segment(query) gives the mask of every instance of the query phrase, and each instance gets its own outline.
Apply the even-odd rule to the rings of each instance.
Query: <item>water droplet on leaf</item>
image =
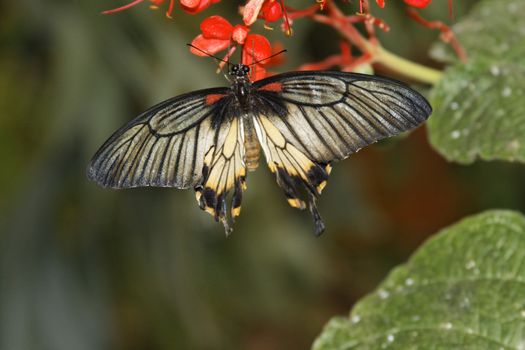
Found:
[[[512,95],[512,90],[511,88],[507,86],[508,87],[506,87],[502,90],[501,95],[504,97],[508,97]]]
[[[453,327],[452,323],[448,322],[441,324],[441,328],[448,330],[452,329]]]
[[[385,290],[381,289],[378,292],[379,297],[382,299],[387,299],[389,296],[389,292]]]
[[[471,260],[470,260],[466,263],[465,268],[469,270],[470,270],[476,267],[476,265],[475,261]]]

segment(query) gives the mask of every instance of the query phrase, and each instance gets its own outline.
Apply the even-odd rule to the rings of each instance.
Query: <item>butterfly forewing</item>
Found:
[[[88,177],[105,187],[118,188],[125,188],[143,186],[153,186],[187,188],[197,185],[200,180],[206,151],[210,148],[220,131],[215,124],[215,117],[223,105],[214,100],[211,105],[209,96],[227,96],[229,89],[225,88],[198,91],[165,101],[153,107],[114,133],[105,143],[94,156],[88,170]]]
[[[411,129],[419,125],[427,119],[431,112],[429,104],[420,94],[400,83],[389,79],[366,75],[336,72],[295,72],[281,75],[262,80],[254,84],[260,101],[273,106],[273,112],[266,117],[279,129],[285,138],[313,160],[326,163],[335,160],[341,160],[363,147],[388,136],[392,136]]]

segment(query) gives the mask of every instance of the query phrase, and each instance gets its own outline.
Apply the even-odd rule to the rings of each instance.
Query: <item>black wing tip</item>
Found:
[[[399,90],[404,92],[400,95],[412,105],[412,109],[415,113],[415,117],[418,122],[417,126],[424,122],[429,118],[433,111],[431,104],[423,94],[413,88],[409,85],[404,82],[393,79],[387,77],[377,76],[382,80],[391,84],[396,85],[402,89]]]
[[[396,85],[404,89],[409,93],[410,99],[414,104],[422,110],[421,117],[421,123],[429,118],[433,111],[432,107],[427,99],[418,91],[414,89],[408,84],[402,81],[393,78],[380,75],[374,75],[360,73],[348,72],[336,72],[341,74],[346,77],[350,77],[356,80],[377,81],[382,81],[387,83]]]
[[[105,189],[123,189],[141,187],[151,187],[151,185],[146,183],[132,183],[128,181],[119,182],[118,179],[114,179],[106,176],[100,173],[93,167],[89,167],[87,173],[87,178],[95,183],[99,186]]]
[[[90,163],[87,168],[86,171],[86,175],[89,180],[93,181],[98,183],[97,174],[97,173],[92,163]]]
[[[111,183],[106,180],[104,176],[101,176],[101,175],[93,165],[94,164],[89,164],[87,169],[86,171],[86,175],[89,180],[94,182],[101,187],[106,188],[119,188],[114,186],[115,185]]]
[[[321,219],[317,220],[314,220],[315,225],[315,229],[314,236],[316,237],[320,237],[324,232],[326,227],[324,221]]]
[[[408,84],[402,81],[388,77],[378,75],[374,75],[372,77],[379,78],[375,80],[382,80],[389,83],[397,85],[404,89],[408,92],[410,96],[410,100],[416,104],[421,109],[423,113],[421,113],[423,120],[427,120],[433,111],[432,107],[430,103],[425,96],[424,96],[418,91],[413,88]],[[372,81],[373,79],[368,78]],[[359,74],[362,76],[364,74]]]
[[[414,97],[413,101],[418,108],[419,106],[419,111],[417,111],[418,118],[421,122],[421,123],[427,120],[431,115],[433,111],[433,109],[430,103],[422,94],[415,90],[409,87],[407,87],[413,94],[415,98]]]
[[[99,171],[93,164],[89,164],[86,171],[86,175],[89,180],[94,182],[101,187],[105,189],[123,189],[145,187],[175,188],[180,189],[186,189],[194,186],[193,182],[187,183],[175,182],[171,181],[167,181],[162,182],[157,180],[151,181],[146,181],[145,179],[141,179],[137,181],[131,181],[127,180],[123,181],[119,181],[119,179],[109,176]]]
[[[360,73],[350,73],[342,72],[360,80],[369,80],[382,81],[393,84],[397,85],[407,90],[407,91],[414,97],[410,99],[415,102],[415,104],[423,110],[422,116],[425,121],[429,118],[433,111],[432,107],[427,99],[418,91],[414,89],[408,84],[402,81],[393,78],[380,75],[372,75]]]
[[[107,189],[117,189],[133,187],[129,185],[124,184],[120,184],[114,179],[100,171],[100,169],[95,165],[93,161],[87,166],[86,175],[89,180],[94,182],[101,187]]]
[[[425,119],[428,119],[432,113],[433,111],[433,109],[429,101],[423,96],[421,96],[423,100],[423,106],[422,106],[426,113],[426,115]]]

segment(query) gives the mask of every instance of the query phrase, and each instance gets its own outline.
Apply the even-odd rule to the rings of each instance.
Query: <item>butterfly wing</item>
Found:
[[[205,153],[204,164],[201,182],[195,187],[197,200],[201,208],[212,215],[216,221],[221,221],[225,228],[227,234],[231,233],[230,219],[233,219],[239,215],[242,197],[242,193],[246,188],[246,169],[244,160],[245,154],[244,141],[244,137],[241,117],[237,114],[237,109],[234,103],[230,114],[234,116],[228,124],[223,128],[223,132],[211,148]],[[227,203],[229,192],[233,189],[230,205]],[[230,213],[228,215],[228,206],[230,206]]]
[[[120,188],[151,186],[185,188],[194,187],[200,207],[224,223],[226,230],[230,231],[226,210],[226,200],[229,190],[234,189],[232,216],[238,215],[244,182],[243,145],[235,105],[231,103],[234,98],[229,88],[217,88],[198,91],[176,97],[156,105],[114,133],[95,154],[88,168],[88,177],[103,187]]]
[[[295,207],[305,208],[305,202],[299,198],[299,189],[303,184],[309,197],[309,207],[314,217],[317,235],[323,232],[324,225],[316,208],[316,199],[326,184],[330,170],[330,163],[335,160],[341,160],[365,146],[384,138],[398,134],[416,127],[425,121],[431,113],[431,107],[421,95],[400,82],[375,76],[350,73],[349,72],[295,72],[274,76],[254,83],[252,92],[255,118],[255,127],[271,171],[275,173],[278,184],[283,188],[290,204]]]

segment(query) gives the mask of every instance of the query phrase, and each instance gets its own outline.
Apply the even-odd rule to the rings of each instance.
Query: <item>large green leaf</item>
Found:
[[[447,69],[441,80],[434,88],[431,94],[431,103],[434,108],[434,113],[428,124],[431,143],[447,159],[463,163],[472,163],[475,159],[494,160],[494,159],[525,162],[525,105],[524,101],[525,60],[525,1],[517,0],[486,0],[478,3],[470,14],[454,27],[459,39],[469,56],[469,62],[465,64],[456,61],[455,65]],[[439,43],[432,51],[434,56],[451,62],[451,54]]]
[[[354,307],[349,317],[336,317],[329,322],[312,347],[316,350],[369,349],[389,348],[394,349],[525,349],[525,217],[518,213],[509,211],[489,211],[468,218],[442,231],[422,246],[413,256],[407,264],[395,269],[373,294],[366,297]]]
[[[496,159],[525,161],[525,67],[509,62],[495,62],[491,59],[471,59],[467,65],[459,64],[447,70],[442,79],[434,89],[431,99],[435,112],[428,122],[430,141],[446,159],[463,163],[471,163],[478,158],[489,160]]]

